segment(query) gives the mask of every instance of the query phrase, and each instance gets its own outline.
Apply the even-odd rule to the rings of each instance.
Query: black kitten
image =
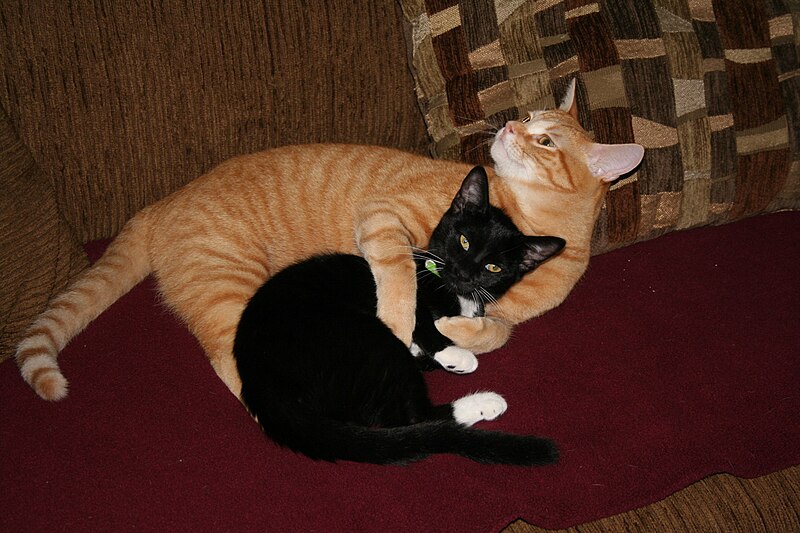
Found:
[[[376,291],[373,277],[365,259],[351,255],[325,255],[296,264],[274,275],[257,291],[242,314],[235,339],[234,353],[242,383],[242,400],[272,440],[315,459],[346,460],[383,464],[410,462],[437,453],[458,454],[483,463],[542,465],[557,461],[557,447],[547,439],[471,429],[473,422],[497,418],[507,408],[503,398],[492,392],[473,393],[450,404],[433,405],[429,399],[425,381],[407,347],[376,316]],[[419,285],[415,345],[420,357],[436,356],[452,344],[433,327],[434,317],[460,313],[465,308],[478,315],[485,300],[497,298],[525,273],[562,248],[565,241],[551,237],[524,237],[501,211],[489,205],[487,176],[481,167],[476,167],[467,177],[455,199],[431,237],[430,256],[416,258],[420,273],[426,274]]]
[[[436,319],[446,316],[483,316],[485,303],[495,302],[514,284],[544,261],[556,254],[565,246],[565,240],[555,237],[531,237],[523,235],[503,211],[489,204],[487,179],[483,167],[475,167],[467,177],[451,206],[432,233],[427,252],[414,253],[419,277],[415,329],[413,336],[412,352],[418,357],[419,367],[426,370],[441,366],[453,372],[462,373],[474,371],[477,367],[477,358],[470,352],[454,346],[451,340],[439,333],[434,324]]]

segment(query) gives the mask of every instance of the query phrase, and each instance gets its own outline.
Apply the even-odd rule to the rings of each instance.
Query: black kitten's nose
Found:
[[[470,275],[462,270],[460,270],[453,273],[454,276],[457,281],[463,283],[469,282],[472,278]]]

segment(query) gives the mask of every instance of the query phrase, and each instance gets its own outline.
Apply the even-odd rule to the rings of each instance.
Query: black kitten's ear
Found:
[[[485,169],[481,166],[475,166],[465,178],[458,193],[454,199],[451,207],[456,213],[460,213],[466,210],[473,212],[485,212],[489,206],[488,178]]]
[[[526,249],[523,256],[522,267],[526,272],[531,270],[538,266],[539,264],[560,252],[566,244],[565,240],[561,238],[549,236],[541,237],[537,236],[526,237],[525,244]]]

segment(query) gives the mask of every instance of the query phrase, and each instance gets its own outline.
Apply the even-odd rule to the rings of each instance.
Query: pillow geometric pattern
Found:
[[[728,222],[763,212],[800,208],[800,71],[798,65],[800,6],[797,2],[777,0],[463,0],[402,0],[418,98],[437,157],[491,165],[488,150],[491,134],[508,120],[524,116],[528,110],[555,106],[572,78],[577,77],[580,121],[599,143],[638,142],[647,149],[639,170],[613,183],[594,233],[593,251],[600,252],[678,229]]]

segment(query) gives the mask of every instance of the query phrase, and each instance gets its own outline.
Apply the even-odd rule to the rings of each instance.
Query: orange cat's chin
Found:
[[[497,175],[503,177],[511,177],[526,176],[526,171],[525,166],[520,161],[522,154],[520,149],[510,137],[513,133],[505,127],[497,134],[490,149],[490,153],[494,162],[494,170]]]

